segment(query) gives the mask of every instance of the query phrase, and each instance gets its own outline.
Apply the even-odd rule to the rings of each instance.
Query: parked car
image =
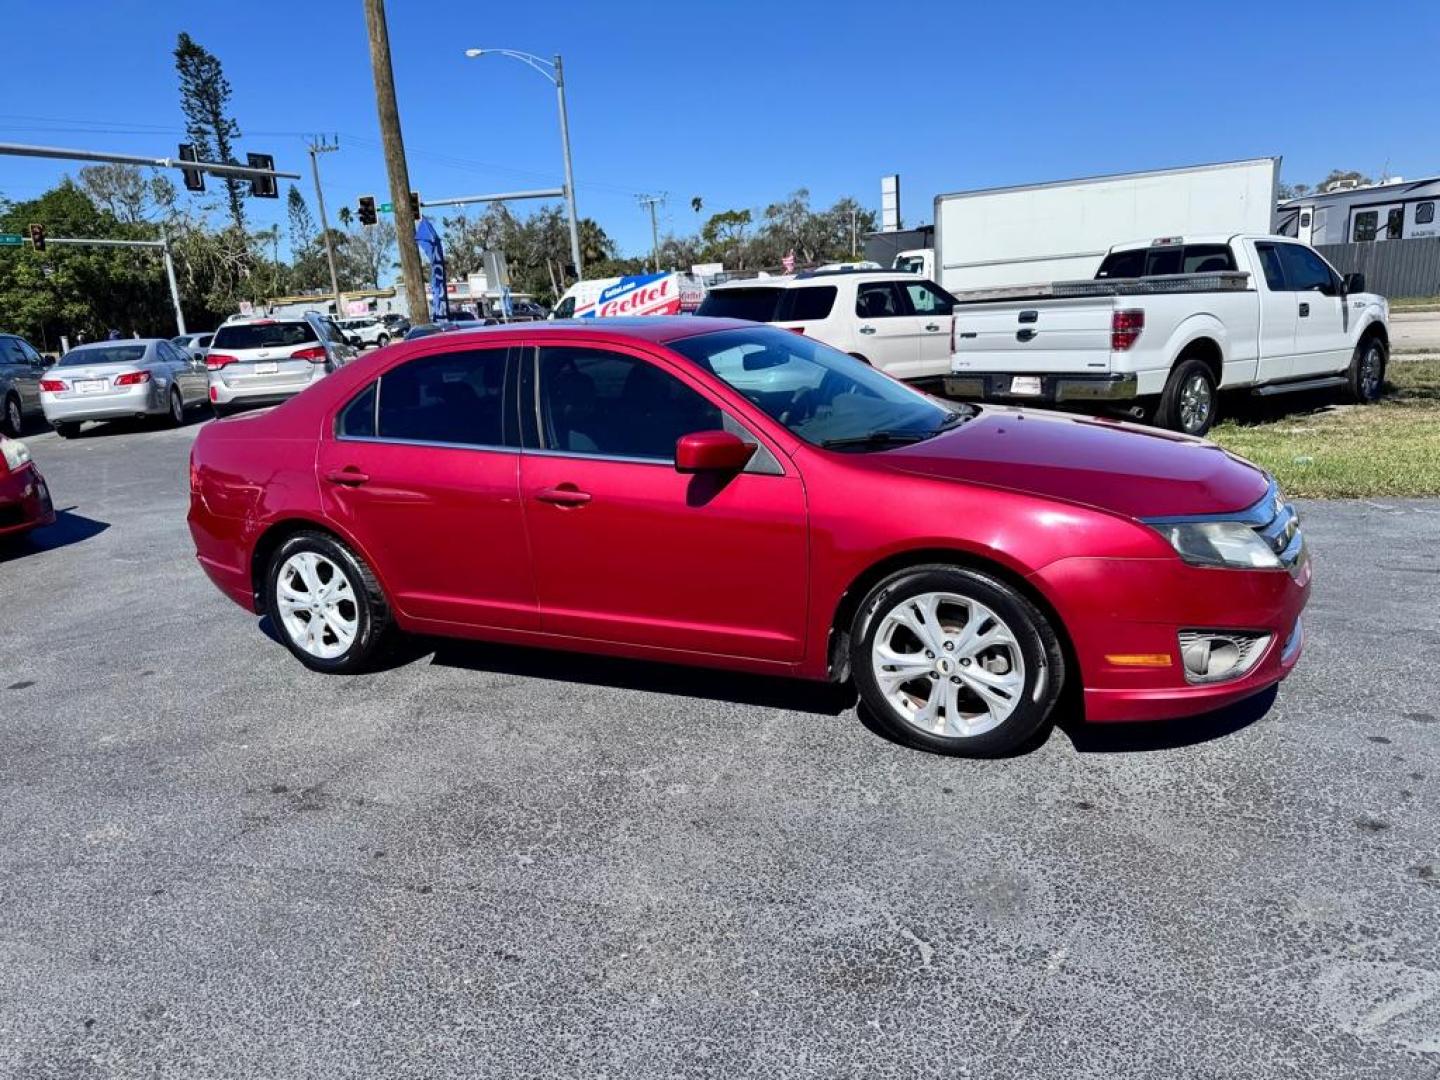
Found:
[[[411,328],[411,320],[400,313],[390,312],[380,316],[381,321],[388,330],[393,340],[398,340]]]
[[[950,370],[952,297],[933,282],[910,274],[882,271],[811,271],[789,276],[728,282],[714,286],[700,305],[698,315],[743,319],[771,323],[816,339],[853,356],[899,379],[940,381]]]
[[[126,339],[83,344],[63,355],[40,379],[41,403],[46,418],[61,438],[74,437],[84,422],[140,417],[164,417],[175,426],[183,423],[187,409],[205,406],[208,380],[204,362],[163,339]]]
[[[360,347],[372,346],[382,347],[388,344],[395,336],[389,327],[378,317],[361,317],[336,320],[336,324],[352,342]]]
[[[1091,418],[940,402],[808,337],[736,320],[661,318],[586,325],[526,324],[418,340],[357,361],[308,394],[247,423],[207,425],[192,447],[190,527],[202,568],[224,593],[251,612],[268,614],[292,654],[315,671],[349,674],[376,662],[394,631],[450,635],[822,680],[854,679],[866,708],[897,737],[936,751],[984,755],[1009,751],[1033,736],[1071,685],[1092,721],[1142,720],[1198,714],[1247,697],[1283,679],[1299,659],[1311,571],[1296,516],[1268,475],[1206,442]]]
[[[245,405],[273,404],[290,398],[360,355],[333,320],[313,312],[292,318],[233,317],[217,330],[206,363],[209,374],[209,397],[218,416]]]
[[[0,334],[0,433],[17,437],[22,434],[26,418],[38,416],[42,412],[39,385],[40,379],[49,363],[26,340],[16,335]]]
[[[213,338],[213,333],[191,333],[180,335],[171,339],[171,343],[185,350],[191,355],[204,359],[211,345]]]
[[[403,338],[407,341],[453,331],[476,328],[485,325],[496,325],[495,320],[487,320],[483,323],[472,318],[459,321],[443,320],[415,325],[408,330]]]
[[[959,398],[1115,403],[1158,425],[1192,435],[1203,435],[1217,419],[1217,392],[1241,388],[1260,395],[1329,388],[1342,389],[1351,401],[1369,404],[1381,394],[1389,348],[1387,300],[1366,292],[1363,274],[1344,279],[1311,247],[1276,235],[1161,239],[1117,246],[1105,257],[1094,280],[963,293],[956,311],[956,346],[946,392]]]
[[[49,490],[25,443],[0,435],[0,541],[9,539],[54,522],[55,514]]]

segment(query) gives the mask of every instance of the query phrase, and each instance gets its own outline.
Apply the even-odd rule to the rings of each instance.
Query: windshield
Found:
[[[212,344],[217,350],[230,349],[238,350],[291,347],[319,340],[307,321],[293,322],[272,322],[226,325],[216,331]]]
[[[864,451],[929,437],[975,414],[971,406],[943,403],[919,393],[858,360],[810,338],[764,325],[699,335],[669,342],[667,346],[721,379],[801,439],[829,448]]]
[[[74,350],[62,357],[58,362],[59,366],[99,365],[108,364],[133,364],[139,362],[145,355],[147,346],[143,344],[128,344],[126,345],[101,345]]]

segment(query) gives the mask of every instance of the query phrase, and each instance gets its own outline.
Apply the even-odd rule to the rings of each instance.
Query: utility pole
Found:
[[[583,280],[584,271],[578,229],[578,219],[576,205],[564,80],[561,55],[556,54],[553,61],[554,81],[556,86],[563,151],[566,199],[568,208],[569,226],[571,248],[577,281]]]
[[[411,321],[417,324],[428,320],[429,308],[425,295],[424,280],[416,239],[416,220],[410,204],[410,186],[395,92],[388,33],[383,0],[364,0],[378,115],[397,232],[403,277]]]
[[[647,206],[650,214],[652,229],[652,272],[658,273],[660,268],[659,263],[659,247],[658,236],[657,207],[664,204],[666,197],[665,192],[658,195],[639,195],[636,200],[643,206]]]
[[[176,318],[178,333],[183,336],[187,333],[175,272],[168,239],[168,233],[163,223],[161,227],[161,248],[163,261]]]
[[[852,240],[852,259],[856,258],[858,254],[857,221],[857,209],[853,207],[850,212]]]
[[[332,237],[328,223],[318,165],[318,155],[338,150],[338,139],[334,142],[327,142],[320,137],[308,143],[318,209],[324,238],[334,303],[334,313],[336,318],[344,317],[340,292]]]

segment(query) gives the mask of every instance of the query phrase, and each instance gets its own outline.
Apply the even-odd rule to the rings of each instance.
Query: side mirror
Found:
[[[681,473],[721,472],[737,472],[743,469],[754,453],[756,447],[743,441],[735,434],[720,429],[690,433],[677,440],[675,455],[675,470]]]
[[[1364,273],[1352,273],[1344,275],[1344,290],[1346,294],[1355,293],[1362,293],[1366,291],[1366,279]]]

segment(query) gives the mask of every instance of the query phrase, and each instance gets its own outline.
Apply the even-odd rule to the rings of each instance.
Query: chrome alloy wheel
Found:
[[[1206,377],[1197,371],[1187,378],[1181,389],[1179,411],[1182,430],[1189,434],[1203,429],[1213,406],[1213,391]]]
[[[276,588],[278,614],[286,632],[297,647],[318,659],[334,659],[344,654],[354,642],[359,630],[359,613],[354,587],[339,565],[322,555],[312,551],[299,551],[286,560],[279,572]]]
[[[874,677],[890,708],[903,720],[924,733],[945,737],[969,737],[983,734],[1006,722],[1020,702],[1026,682],[1024,658],[1014,632],[994,611],[972,599],[953,593],[931,592],[906,598],[884,615],[872,642],[871,661]]]
[[[1360,398],[1364,401],[1373,401],[1379,397],[1382,377],[1382,356],[1380,346],[1373,341],[1367,348],[1361,362],[1359,377]]]

